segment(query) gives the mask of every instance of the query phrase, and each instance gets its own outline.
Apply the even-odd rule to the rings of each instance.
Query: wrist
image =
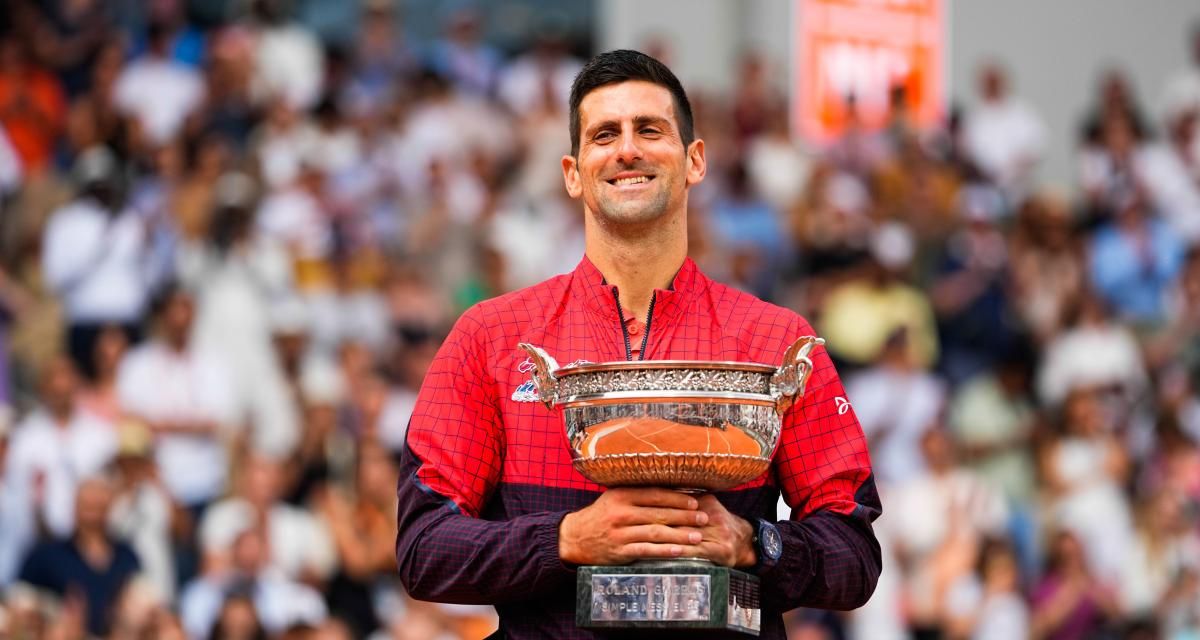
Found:
[[[561,521],[558,528],[558,554],[560,561],[566,564],[578,564],[576,560],[578,556],[569,533],[575,513],[568,513]]]
[[[756,542],[756,522],[739,518],[741,525],[742,535],[738,537],[740,541],[734,560],[734,567],[739,568],[747,568],[755,566],[758,561],[758,556]]]

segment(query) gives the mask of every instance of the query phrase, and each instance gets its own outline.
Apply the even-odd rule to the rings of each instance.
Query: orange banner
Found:
[[[894,90],[902,86],[905,100],[915,121],[923,125],[933,124],[941,118],[943,106],[943,62],[945,49],[943,0],[795,0],[796,63],[793,84],[794,125],[804,138],[817,143],[827,142],[844,129],[854,115],[868,128],[882,126],[887,119]]]

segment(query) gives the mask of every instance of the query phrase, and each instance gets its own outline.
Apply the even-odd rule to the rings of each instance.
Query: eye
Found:
[[[655,127],[643,127],[639,132],[643,135],[652,136],[656,136],[661,134],[661,131]]]
[[[610,141],[616,137],[616,134],[612,131],[601,131],[594,136],[593,140],[598,143],[602,143]]]

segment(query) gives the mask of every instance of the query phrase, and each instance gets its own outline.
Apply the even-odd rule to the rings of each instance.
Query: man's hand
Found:
[[[696,556],[699,548],[711,534],[702,533],[700,528],[710,524],[710,514],[700,507],[709,496],[698,498],[676,491],[660,488],[623,487],[606,490],[592,505],[564,517],[559,530],[559,556],[565,562],[580,565],[620,565],[636,560]]]
[[[699,497],[699,510],[708,516],[706,525],[701,528],[702,540],[699,545],[685,549],[685,556],[705,558],[720,566],[733,567],[750,567],[756,564],[757,558],[753,541],[755,533],[753,524],[730,512],[711,493]]]

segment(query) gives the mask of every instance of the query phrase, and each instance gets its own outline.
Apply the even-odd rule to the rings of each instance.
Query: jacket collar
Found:
[[[652,327],[660,322],[669,325],[696,298],[706,292],[711,282],[699,269],[693,260],[687,257],[674,277],[670,289],[656,289],[654,316],[652,320]],[[613,297],[615,286],[607,283],[604,276],[585,254],[574,271],[572,287],[591,311],[606,319],[619,322],[618,310]]]

